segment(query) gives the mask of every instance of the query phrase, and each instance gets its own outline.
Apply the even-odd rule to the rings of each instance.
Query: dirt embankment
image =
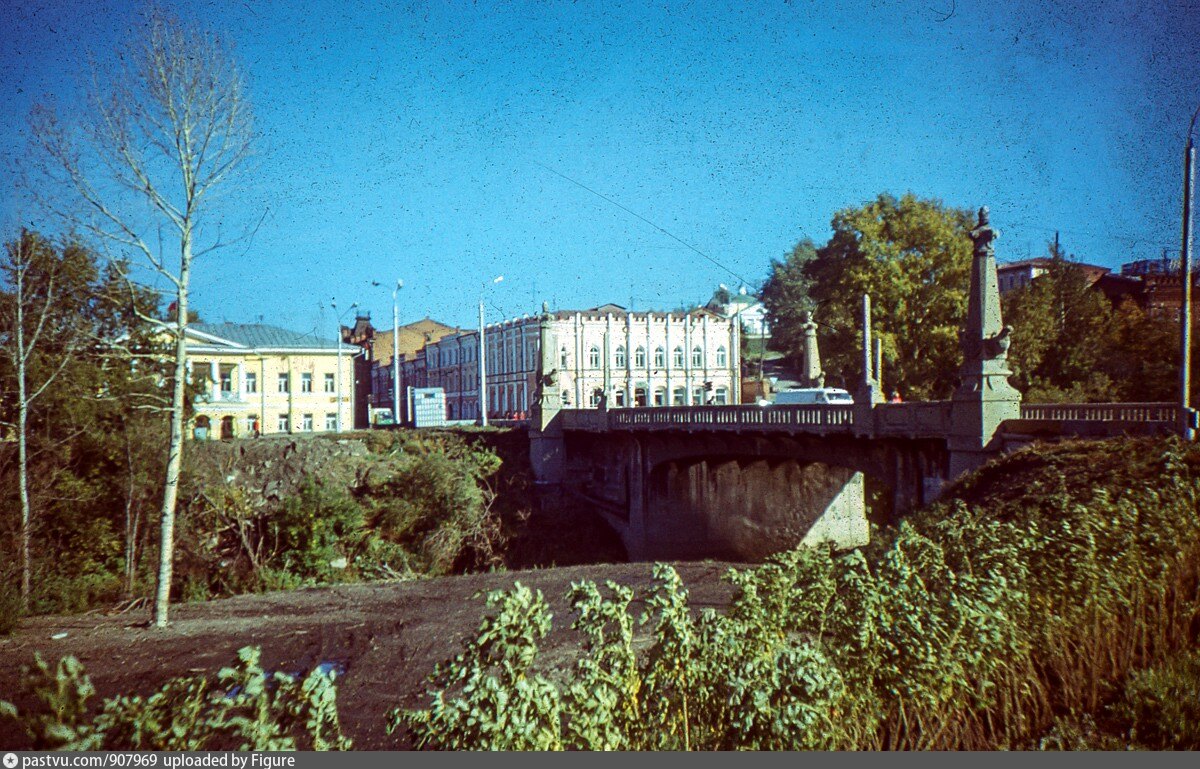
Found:
[[[0,699],[8,699],[24,709],[32,703],[21,687],[21,667],[31,663],[35,650],[52,663],[70,654],[82,660],[100,695],[91,704],[118,693],[149,693],[170,677],[201,674],[211,675],[234,660],[236,650],[247,645],[261,646],[265,668],[295,673],[308,671],[321,662],[334,662],[347,671],[338,681],[338,698],[343,727],[358,749],[403,749],[412,747],[406,734],[385,734],[386,713],[398,705],[417,707],[424,705],[425,679],[437,662],[454,655],[477,628],[486,608],[478,592],[509,587],[516,581],[542,590],[554,609],[554,630],[545,642],[543,659],[553,665],[568,665],[577,642],[565,596],[572,582],[613,580],[637,588],[641,596],[651,584],[651,564],[607,564],[531,571],[479,574],[417,581],[346,585],[238,597],[175,607],[171,626],[162,630],[147,628],[145,614],[40,617],[25,620],[13,636],[0,639]],[[703,562],[676,566],[692,594],[692,607],[726,607],[733,590],[719,578],[733,563]],[[0,748],[28,748],[28,740],[12,721],[0,721]]]

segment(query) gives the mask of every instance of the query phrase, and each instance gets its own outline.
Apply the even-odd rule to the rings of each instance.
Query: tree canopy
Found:
[[[865,205],[841,210],[832,219],[833,237],[810,256],[811,243],[801,242],[784,262],[772,264],[772,302],[766,304],[773,335],[777,335],[784,351],[797,356],[801,347],[800,314],[811,301],[818,324],[822,359],[829,374],[828,382],[853,388],[861,379],[861,295],[871,294],[873,306],[873,333],[881,340],[884,358],[883,377],[885,390],[899,389],[907,399],[946,398],[954,388],[959,361],[958,333],[965,317],[972,245],[967,235],[973,222],[970,210],[950,208],[937,200],[919,198],[910,193],[898,198],[885,193]]]

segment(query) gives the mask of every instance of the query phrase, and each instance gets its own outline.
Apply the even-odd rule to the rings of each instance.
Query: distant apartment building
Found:
[[[558,311],[551,314],[550,337],[555,345],[556,381],[564,408],[596,408],[603,400],[611,407],[643,407],[738,403],[740,398],[738,317],[726,318],[704,308],[688,312],[632,312],[611,304],[580,311]],[[537,316],[525,316],[486,326],[484,335],[489,419],[527,419],[536,394],[538,367],[541,354],[540,321]],[[448,419],[477,420],[480,415],[478,330],[451,333],[427,344],[401,364],[401,389],[440,387],[445,393]]]
[[[1151,314],[1178,317],[1182,303],[1182,280],[1179,261],[1175,259],[1161,258],[1140,260],[1124,263],[1118,273],[1096,265],[1073,262],[1073,266],[1083,271],[1089,286],[1101,292],[1115,305],[1129,300]],[[1042,257],[997,265],[998,287],[1002,295],[1031,284],[1038,277],[1045,275],[1053,261],[1048,258]]]
[[[303,334],[263,324],[193,323],[187,327],[188,374],[194,391],[193,415],[188,438],[231,438],[263,434],[321,432],[354,428],[354,356],[360,349],[309,333]]]
[[[1003,294],[1022,288],[1031,284],[1034,279],[1046,273],[1053,262],[1050,258],[1043,257],[997,264],[998,291]],[[1111,270],[1095,265],[1074,262],[1071,264],[1083,271],[1089,285],[1093,285]]]
[[[369,421],[373,424],[389,420],[393,407],[393,351],[398,347],[401,371],[412,364],[417,354],[428,344],[450,334],[457,333],[458,329],[428,318],[399,326],[395,346],[393,342],[393,328],[376,329],[371,326],[369,315],[358,319],[354,328],[347,330],[346,340],[362,347],[367,351],[364,357],[364,402],[369,413]],[[407,414],[402,401],[401,415]]]
[[[1183,300],[1183,281],[1179,259],[1165,259],[1140,260],[1123,264],[1119,274],[1109,273],[1096,286],[1115,304],[1125,301],[1132,301],[1150,314],[1178,318]]]

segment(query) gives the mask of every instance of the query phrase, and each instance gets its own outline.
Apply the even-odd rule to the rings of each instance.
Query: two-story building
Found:
[[[354,425],[354,357],[362,349],[336,341],[261,324],[193,323],[186,330],[189,376],[193,386],[193,418],[189,438],[228,438],[265,434],[351,430]]]

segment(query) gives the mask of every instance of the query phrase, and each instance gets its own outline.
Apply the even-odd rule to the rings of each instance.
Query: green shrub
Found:
[[[38,655],[26,683],[44,707],[38,712],[20,714],[12,704],[0,701],[0,716],[16,717],[39,749],[82,750],[159,750],[182,751],[211,750],[347,750],[351,742],[341,735],[333,674],[315,670],[302,680],[280,673],[267,674],[259,665],[259,649],[247,646],[239,651],[237,667],[221,669],[215,682],[201,677],[174,678],[148,697],[122,695],[106,700],[94,717],[87,703],[96,693],[82,665],[73,657],[63,657],[53,671]]]
[[[451,451],[405,454],[405,460],[383,487],[374,492],[375,526],[380,537],[403,546],[413,556],[417,570],[432,575],[442,575],[464,567],[498,565],[500,561],[498,549],[502,539],[499,522],[491,509],[495,496],[486,482],[499,466],[499,459],[489,451],[461,449]]]
[[[1192,650],[1163,665],[1134,673],[1127,682],[1121,699],[1112,709],[1115,716],[1126,729],[1131,741],[1151,750],[1200,750],[1200,650]]]

